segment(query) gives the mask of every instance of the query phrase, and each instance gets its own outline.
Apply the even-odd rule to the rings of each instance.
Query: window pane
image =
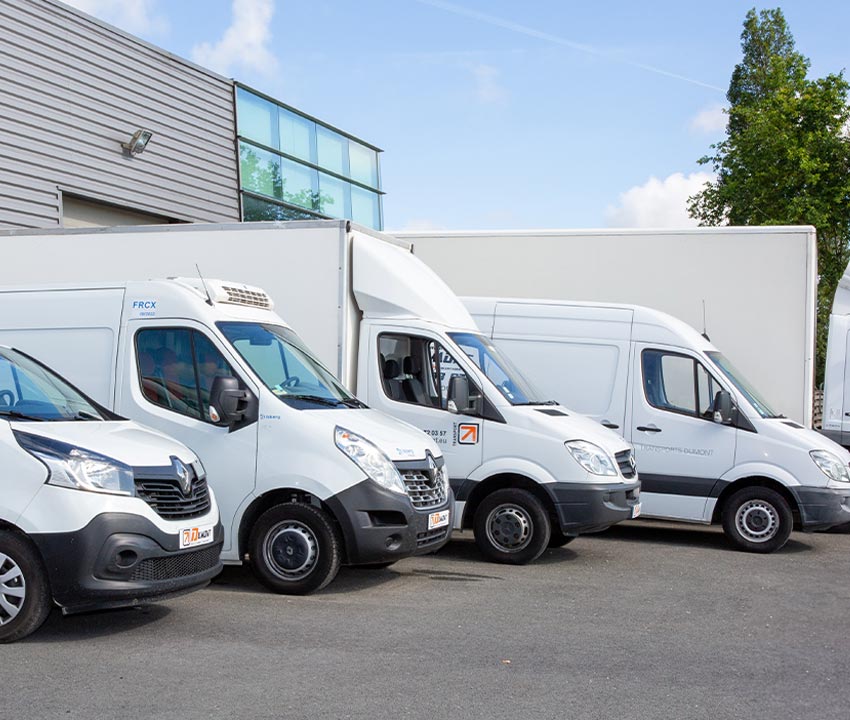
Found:
[[[351,219],[355,222],[362,225],[376,229],[380,229],[379,196],[375,193],[352,185],[351,190]]]
[[[707,418],[711,418],[716,394],[722,389],[713,377],[701,364],[697,364],[697,374],[699,397],[699,409],[702,416]]]
[[[347,150],[348,139],[321,126],[317,126],[317,135],[318,165],[324,169],[344,175],[348,175]]]
[[[194,332],[195,356],[197,361],[198,381],[200,388],[201,400],[203,408],[203,416],[205,420],[211,421],[209,413],[209,399],[213,381],[217,377],[235,377],[231,367],[224,357],[208,338],[200,333]]]
[[[282,198],[282,193],[280,158],[276,154],[251,146],[245,143],[240,143],[240,167],[242,188],[273,197]]]
[[[336,178],[319,172],[319,203],[316,209],[323,214],[338,218],[350,217],[350,213],[347,209],[351,202],[347,202],[349,193],[350,184]]]
[[[314,208],[318,179],[316,170],[283,158],[281,159],[283,190],[282,199],[286,202],[310,209]]]
[[[377,164],[377,153],[373,150],[353,141],[349,141],[350,178],[373,187],[378,188]]]
[[[315,219],[316,215],[303,210],[288,207],[243,194],[243,221],[249,222],[254,221],[276,221],[310,219]]]
[[[673,355],[665,355],[662,359],[662,365],[663,383],[667,404],[673,408],[696,413],[696,407],[694,385],[694,361],[689,358]]]
[[[199,419],[201,415],[198,403],[198,393],[192,356],[190,331],[183,329],[141,330],[136,337],[137,360],[139,369],[142,392],[150,402],[188,416]]]
[[[271,147],[277,147],[277,135],[276,128],[277,106],[272,103],[242,89],[237,88],[237,112],[238,132],[242,136]]]
[[[315,132],[315,123],[279,107],[279,125],[280,147],[281,151],[309,162],[317,162],[312,149]]]

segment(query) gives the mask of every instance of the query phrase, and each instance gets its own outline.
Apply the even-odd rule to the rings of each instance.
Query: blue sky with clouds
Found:
[[[383,148],[382,167],[387,229],[677,226],[687,223],[684,200],[708,178],[697,161],[723,133],[722,107],[731,71],[740,58],[740,32],[750,3],[725,0],[710,2],[525,0],[315,0],[309,3],[270,0],[72,0],[76,6],[168,50],[237,79]],[[840,71],[850,64],[846,29],[850,24],[850,3],[794,0],[781,4],[800,51],[812,60],[812,76]]]

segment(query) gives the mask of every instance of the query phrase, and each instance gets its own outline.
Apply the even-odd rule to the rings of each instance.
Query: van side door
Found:
[[[257,395],[257,388],[245,381],[238,362],[206,327],[188,320],[130,320],[122,351],[126,372],[122,373],[121,390],[116,409],[120,413],[178,439],[197,454],[205,468],[208,482],[215,492],[225,533],[223,557],[236,561],[237,544],[233,542],[237,531],[236,512],[255,487],[258,432],[258,422],[251,422],[233,431],[214,422],[210,417],[209,394],[215,376],[235,376],[241,385]]]
[[[699,521],[709,520],[714,506],[714,492],[720,477],[734,466],[737,437],[737,428],[713,422],[713,403],[717,392],[724,388],[696,357],[682,350],[637,343],[634,359],[632,412],[629,427],[629,439],[633,444],[642,487],[643,515]]]

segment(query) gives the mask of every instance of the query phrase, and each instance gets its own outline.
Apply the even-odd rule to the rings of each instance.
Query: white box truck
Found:
[[[335,577],[341,563],[384,566],[410,555],[436,550],[449,540],[452,500],[439,447],[424,434],[384,414],[365,409],[315,358],[273,309],[265,293],[238,283],[194,279],[29,287],[24,290],[0,289],[0,339],[45,358],[109,409],[182,440],[200,456],[217,495],[225,529],[222,559],[237,564],[248,554],[254,572],[267,587],[280,593],[299,594],[321,589]],[[168,243],[156,250],[166,257],[174,236],[167,232]],[[133,240],[150,241],[152,233],[132,234]]]
[[[640,513],[639,490],[631,448],[621,437],[591,421],[544,402],[479,331],[459,300],[432,271],[410,253],[409,245],[340,221],[305,222],[53,232],[11,231],[0,242],[15,243],[0,274],[0,282],[80,281],[112,276],[149,277],[193,269],[197,261],[206,275],[235,277],[263,290],[244,289],[241,296],[250,304],[274,303],[326,366],[368,404],[427,432],[437,444],[431,454],[445,457],[456,499],[454,526],[474,529],[476,541],[487,559],[519,564],[533,560],[548,546],[565,544],[579,533],[597,531]],[[255,454],[250,447],[232,448],[242,433],[225,434],[213,424],[201,429],[215,437],[212,447],[223,456],[207,459],[199,441],[192,443],[204,460],[213,483],[218,463],[242,463],[241,472],[247,476],[255,459],[260,471],[294,474],[285,487],[317,473],[309,464],[293,472],[294,460],[316,447],[309,459],[319,469],[331,461],[339,476],[338,451],[318,449],[334,430],[305,425],[304,433],[295,429],[296,416],[274,407],[299,390],[303,375],[297,369],[266,374],[264,363],[273,363],[268,334],[283,334],[281,319],[260,320],[256,309],[221,302],[218,289],[207,307],[200,279],[178,283],[193,288],[194,300],[176,311],[167,284],[125,287],[121,320],[102,321],[119,336],[115,378],[94,376],[80,362],[66,371],[127,414],[189,440],[181,417],[165,422],[169,408],[154,408],[138,378],[151,363],[142,353],[137,328],[167,324],[202,330],[255,393],[261,393],[260,430],[268,439]],[[375,440],[401,468],[407,460],[423,461],[423,449],[413,436],[393,441],[390,430],[367,425],[365,411],[333,410],[333,423]],[[14,318],[25,336],[26,316],[18,317],[27,295],[0,293],[0,340]],[[74,326],[76,314],[55,290],[38,314],[37,327],[50,327],[62,312],[67,326]],[[243,530],[235,523],[223,558],[241,558]],[[223,516],[239,518],[252,496],[231,505],[220,489]],[[51,359],[61,367],[75,356],[50,340]],[[242,357],[246,342],[258,359],[264,348],[271,354],[260,362]],[[284,444],[285,432],[292,426],[293,442]],[[331,413],[309,413],[316,423]],[[52,257],[51,268],[44,268],[43,257]]]
[[[179,442],[117,416],[88,397],[31,356],[0,345],[0,592],[0,643],[17,641],[38,629],[54,605],[69,613],[143,604],[204,587],[221,569],[222,528],[214,495],[207,485],[203,466],[193,452]]]
[[[522,366],[544,394],[622,434],[634,446],[642,483],[643,515],[650,517],[705,523],[720,523],[735,547],[756,552],[770,552],[783,546],[794,526],[808,532],[850,522],[850,453],[820,434],[778,414],[718,348],[685,323],[665,313],[635,305],[499,298],[464,298],[465,304],[483,332],[515,363]]]
[[[707,334],[744,375],[758,379],[760,390],[776,410],[811,428],[814,370],[815,304],[817,285],[816,238],[813,227],[770,226],[669,229],[544,230],[411,232],[390,234],[413,244],[415,254],[438,273],[459,296],[516,297],[636,304],[668,313]]]
[[[822,432],[828,437],[845,447],[850,448],[850,372],[850,363],[848,363],[848,349],[850,349],[850,265],[845,271],[835,294],[829,322],[826,363],[825,365]]]

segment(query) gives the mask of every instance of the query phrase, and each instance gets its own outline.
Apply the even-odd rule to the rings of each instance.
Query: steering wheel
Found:
[[[298,386],[300,383],[300,378],[297,376],[291,376],[284,381],[284,382],[280,384],[280,387],[285,388],[292,388]]]
[[[12,407],[14,404],[15,396],[13,392],[9,390],[0,390],[0,406],[8,407]]]

